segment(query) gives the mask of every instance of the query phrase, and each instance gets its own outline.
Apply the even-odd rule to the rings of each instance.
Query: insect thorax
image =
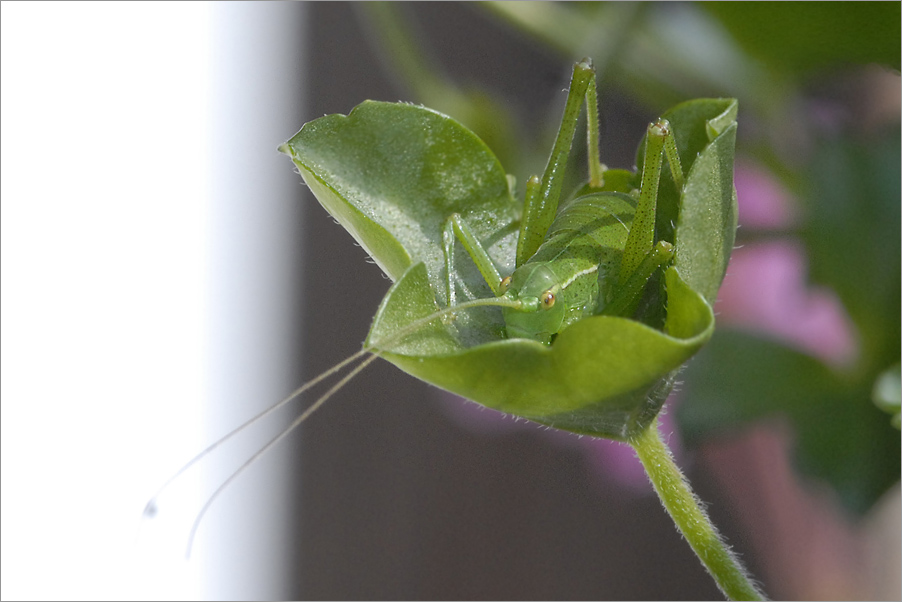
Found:
[[[561,287],[561,297],[567,308],[562,328],[580,319],[599,313],[618,279],[621,260],[635,210],[635,201],[627,195],[616,193],[599,193],[576,198],[563,208],[550,228],[545,241],[530,262],[546,262],[555,274]]]

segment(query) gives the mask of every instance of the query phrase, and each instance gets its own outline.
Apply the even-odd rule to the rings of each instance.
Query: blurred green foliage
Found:
[[[900,52],[899,43],[902,6],[899,2],[852,2],[707,2],[699,5],[719,20],[748,55],[765,63],[773,70],[804,77],[822,69],[828,70],[838,65],[876,63],[900,69]]]

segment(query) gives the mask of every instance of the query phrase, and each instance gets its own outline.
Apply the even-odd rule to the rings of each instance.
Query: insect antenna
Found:
[[[468,301],[455,306],[439,310],[414,321],[387,337],[369,345],[335,365],[297,389],[285,398],[246,421],[204,449],[184,465],[160,487],[147,503],[143,513],[145,518],[153,518],[157,512],[157,500],[168,487],[189,469],[242,431],[289,403],[314,386],[337,373],[366,354],[371,354],[344,376],[286,427],[260,448],[226,478],[213,492],[198,512],[189,533],[186,557],[190,555],[196,533],[204,516],[219,496],[247,469],[298,427],[330,398],[385,351],[385,346],[396,343],[430,323],[445,316],[474,307],[496,306],[519,307],[521,302],[504,298],[488,298]]]
[[[249,467],[298,427],[329,398],[351,380],[379,356],[373,354],[358,365],[319,398],[288,426],[275,436],[229,475],[209,497],[196,516],[189,533],[186,557],[190,557],[193,541],[201,521],[206,513],[221,493]],[[352,360],[358,358],[367,351],[363,350],[340,363],[338,369],[346,365]],[[332,374],[337,368],[333,368],[328,372]]]
[[[238,434],[289,403],[311,388],[327,378],[335,374],[367,353],[365,349],[348,357],[298,388],[285,398],[254,416],[214,442],[195,456],[185,464],[165,482],[158,489],[146,504],[143,514],[147,518],[153,518],[157,512],[157,505],[156,501],[169,486],[194,465]]]

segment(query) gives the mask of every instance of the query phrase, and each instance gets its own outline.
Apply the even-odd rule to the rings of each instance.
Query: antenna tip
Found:
[[[155,497],[147,502],[143,512],[143,516],[150,519],[155,518],[159,511],[157,503]]]

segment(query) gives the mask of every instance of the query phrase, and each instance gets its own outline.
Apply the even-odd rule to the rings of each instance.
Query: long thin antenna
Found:
[[[299,426],[328,399],[385,351],[384,347],[403,339],[434,320],[474,307],[495,306],[518,308],[522,306],[520,301],[503,297],[498,298],[474,299],[455,306],[439,310],[422,318],[413,321],[400,330],[385,338],[369,345],[330,368],[294,391],[287,397],[251,418],[210,445],[185,464],[161,486],[145,506],[144,516],[148,518],[155,516],[157,511],[156,501],[165,489],[195,464],[240,432],[292,401],[312,387],[341,370],[367,353],[372,354],[352,370],[318,399],[287,427],[269,441],[233,472],[226,479],[211,495],[199,511],[190,531],[186,554],[190,556],[191,549],[196,532],[203,517],[216,499],[227,487],[251,465]]]
[[[193,541],[200,523],[206,513],[221,493],[250,466],[299,426],[330,397],[378,357],[377,355],[373,354],[362,362],[325,393],[287,427],[274,437],[256,452],[230,475],[210,496],[197,515],[190,531],[186,553],[186,557],[190,557]],[[360,352],[354,356],[358,357],[365,352]]]
[[[231,431],[210,445],[186,463],[161,486],[145,505],[144,515],[149,518],[155,516],[157,511],[156,500],[167,487],[195,464],[240,432],[261,420],[273,412],[289,403],[306,391],[325,379],[334,374],[366,353],[365,349],[354,354],[330,368],[302,386],[274,405],[264,410]]]

